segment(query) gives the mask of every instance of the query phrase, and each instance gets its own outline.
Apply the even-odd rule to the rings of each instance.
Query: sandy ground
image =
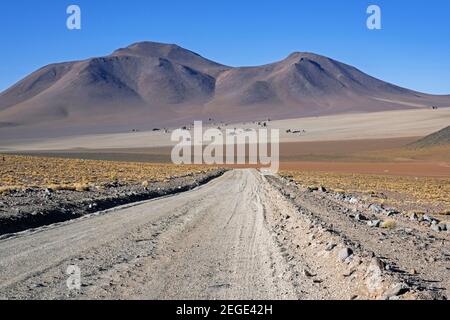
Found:
[[[294,162],[284,162],[280,165],[282,170],[316,171],[324,172],[347,173],[358,173],[390,175],[408,176],[417,177],[423,176],[426,177],[443,177],[450,178],[450,164],[447,162],[435,162],[431,161],[417,162],[381,162],[377,163],[359,162],[336,162],[318,161],[314,162],[308,161],[296,161]]]
[[[390,175],[423,176],[436,177],[450,177],[450,147],[421,150],[404,149],[404,147],[418,139],[418,137],[407,137],[405,138],[371,139],[332,141],[302,142],[284,142],[280,144],[280,168],[284,170],[321,171],[343,173],[364,173]],[[153,148],[137,148],[103,149],[28,151],[22,153],[48,157],[84,159],[139,162],[162,163],[170,163],[171,147],[157,147]],[[254,166],[233,166],[237,167],[256,167]]]
[[[365,139],[385,139],[405,137],[419,137],[427,135],[446,127],[450,122],[450,108],[436,110],[411,110],[356,114],[350,114],[272,121],[268,123],[268,128],[280,129],[280,142],[290,142],[327,141]],[[136,132],[132,133],[108,134],[66,137],[47,139],[15,139],[0,139],[0,151],[37,150],[63,150],[81,148],[95,149],[128,148],[139,148],[160,147],[174,145],[170,140],[170,133],[158,132]],[[260,128],[253,123],[230,124],[221,128],[228,129],[239,128],[243,129],[250,128]],[[302,133],[286,133],[287,130],[300,130]]]
[[[424,228],[418,224],[399,221],[399,228],[382,232],[354,219],[348,206],[333,199],[332,195],[311,193],[303,191],[276,177],[264,177],[255,170],[233,170],[204,186],[178,195],[126,206],[80,219],[14,235],[0,241],[0,298],[84,299],[89,298],[137,299],[142,298],[165,299],[310,299],[441,298],[448,288],[448,257],[445,252],[449,242],[446,236],[437,234],[430,238]],[[66,269],[69,265],[76,265],[81,270],[81,290],[68,290]],[[405,232],[405,227],[415,231]],[[415,267],[413,274],[408,271]]]

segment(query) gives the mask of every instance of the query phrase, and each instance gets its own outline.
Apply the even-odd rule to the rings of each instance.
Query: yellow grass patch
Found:
[[[394,220],[386,220],[381,223],[381,227],[387,229],[392,229],[396,227],[396,221]]]
[[[409,201],[413,203],[427,203],[444,206],[449,208],[446,212],[450,212],[450,179],[446,178],[422,177],[397,176],[366,174],[337,173],[323,172],[288,171],[282,171],[281,175],[293,178],[297,182],[306,187],[314,185],[317,186],[323,186],[337,192],[344,190],[349,193],[354,192],[362,193],[372,197],[372,201],[377,201],[381,203],[390,203],[395,204],[396,200],[391,198],[385,199],[379,195],[389,192],[398,194],[402,202]]]
[[[15,189],[31,187],[49,188],[53,190],[68,190],[85,191],[91,188],[114,182],[133,183],[140,183],[147,181],[147,187],[150,182],[164,181],[172,177],[176,177],[185,176],[192,173],[202,173],[218,168],[192,165],[181,166],[170,164],[157,164],[124,162],[89,160],[35,157],[27,156],[4,155],[5,161],[0,161],[0,193]]]

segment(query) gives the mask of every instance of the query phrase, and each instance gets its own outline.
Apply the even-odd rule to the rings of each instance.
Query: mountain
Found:
[[[189,121],[211,118],[224,121],[245,121],[263,119],[268,117],[276,119],[334,114],[348,112],[371,112],[387,110],[432,107],[450,107],[450,96],[434,96],[405,89],[374,78],[353,67],[317,54],[296,52],[281,61],[266,65],[253,67],[230,67],[209,60],[193,52],[175,45],[150,42],[141,42],[118,50],[107,56],[78,61],[48,65],[38,70],[0,94],[0,129],[3,134],[36,135],[52,135],[78,133],[118,131],[185,124]]]
[[[419,148],[423,148],[436,146],[445,145],[450,145],[450,126],[447,127],[437,132],[431,134],[419,140],[411,145],[411,147]]]

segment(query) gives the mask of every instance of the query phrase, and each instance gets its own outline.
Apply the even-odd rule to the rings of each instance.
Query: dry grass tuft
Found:
[[[396,226],[396,221],[391,219],[392,220],[387,220],[382,222],[381,225],[382,228],[389,229],[394,229]]]

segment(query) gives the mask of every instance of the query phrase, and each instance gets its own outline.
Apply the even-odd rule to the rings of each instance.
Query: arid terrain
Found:
[[[44,66],[0,94],[0,299],[418,299],[448,299],[450,291],[450,96],[420,93],[378,80],[351,66],[320,55],[296,52],[281,61],[254,67],[230,67],[211,61],[178,46],[144,41],[118,50],[107,56]],[[258,128],[280,131],[280,172],[271,176],[258,165],[173,165],[170,155],[175,144],[170,135],[180,127],[193,134],[193,120],[203,120],[203,129],[218,129],[223,137],[237,137]],[[67,286],[68,267],[80,268],[81,286],[75,289]]]
[[[180,194],[121,207],[67,222],[40,228],[9,236],[0,241],[1,293],[2,298],[84,299],[89,298],[135,299],[140,298],[167,299],[250,299],[441,299],[448,296],[450,285],[449,269],[448,234],[432,230],[425,216],[415,221],[361,200],[325,190],[313,190],[305,189],[288,180],[270,176],[266,177],[253,169],[231,170],[200,188]],[[66,287],[67,269],[71,264],[80,268],[82,275],[81,290],[70,290]]]
[[[222,174],[223,170],[216,167],[184,166],[177,166],[166,164],[157,164],[84,160],[72,159],[46,158],[4,155],[0,157],[1,162],[0,171],[0,235],[26,230],[32,228],[77,218],[92,213],[126,204],[169,195],[192,189]]]

